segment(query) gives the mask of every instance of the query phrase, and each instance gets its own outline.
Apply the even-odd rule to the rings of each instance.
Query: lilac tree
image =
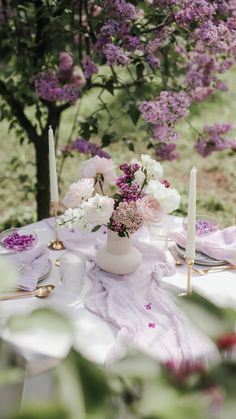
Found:
[[[179,156],[176,147],[177,133],[175,127],[179,121],[187,116],[192,103],[202,101],[213,95],[217,90],[226,91],[228,87],[221,81],[221,75],[234,64],[236,56],[236,0],[147,0],[143,1],[107,0],[21,0],[0,0],[0,51],[2,59],[0,70],[0,94],[2,98],[1,118],[7,118],[22,142],[26,135],[35,148],[36,163],[38,218],[48,216],[49,193],[47,128],[50,123],[58,131],[62,113],[71,106],[75,106],[93,89],[97,89],[97,109],[82,122],[75,119],[78,138],[70,140],[63,149],[62,160],[76,150],[86,154],[109,156],[103,148],[120,139],[119,133],[112,131],[113,124],[120,118],[130,118],[135,125],[141,119],[146,124],[147,147],[152,148],[158,160],[172,160]],[[213,151],[236,147],[234,142],[224,137],[229,127],[219,124],[213,127],[205,127],[197,141],[196,150],[205,157]],[[111,111],[105,92],[114,96],[113,105],[115,113]],[[108,123],[104,130],[99,122],[101,114],[106,114]],[[123,141],[132,149],[132,138]],[[30,119],[25,112],[29,107],[33,115]]]

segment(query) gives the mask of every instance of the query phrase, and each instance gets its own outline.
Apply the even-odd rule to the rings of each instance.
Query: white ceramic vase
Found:
[[[139,250],[132,246],[132,241],[130,237],[121,237],[115,232],[111,230],[108,230],[107,239],[106,245],[102,248],[98,250],[96,257],[96,261],[98,266],[104,271],[116,274],[128,274],[134,272],[138,268],[142,261],[142,256]]]

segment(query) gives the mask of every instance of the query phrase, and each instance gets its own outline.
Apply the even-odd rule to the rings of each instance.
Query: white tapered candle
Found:
[[[50,184],[50,196],[51,202],[59,202],[58,183],[57,176],[56,163],[55,148],[54,135],[52,129],[50,125],[48,132],[49,150],[49,164]]]
[[[196,212],[196,178],[197,170],[194,166],[190,172],[189,193],[188,212],[187,231],[186,252],[186,258],[189,259],[195,259],[195,240]]]

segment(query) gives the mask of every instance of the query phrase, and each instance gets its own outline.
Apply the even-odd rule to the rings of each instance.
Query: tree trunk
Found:
[[[49,217],[50,192],[49,191],[50,187],[49,176],[49,165],[48,144],[48,140],[46,132],[43,136],[41,136],[35,145],[36,159],[36,192],[37,212],[37,216],[38,220]]]

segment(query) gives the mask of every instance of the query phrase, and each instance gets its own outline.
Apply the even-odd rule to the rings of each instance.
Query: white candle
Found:
[[[195,236],[196,214],[196,176],[197,170],[194,166],[190,173],[189,192],[188,213],[187,231],[186,252],[186,258],[189,259],[195,259]]]
[[[56,163],[55,150],[55,145],[53,131],[50,125],[48,132],[49,150],[49,164],[50,184],[50,196],[51,202],[59,202],[58,184],[57,177]]]

